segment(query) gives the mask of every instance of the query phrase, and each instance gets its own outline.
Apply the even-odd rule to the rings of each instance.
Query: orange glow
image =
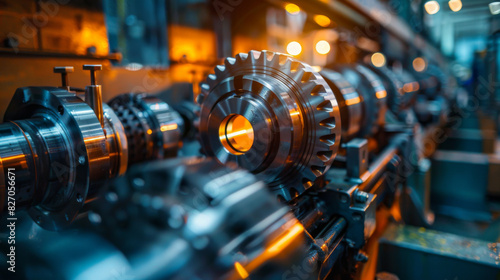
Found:
[[[216,54],[216,41],[215,34],[211,31],[191,28],[183,26],[171,25],[168,30],[170,35],[169,37],[170,55],[171,60],[178,62],[192,62],[190,63],[199,62],[212,62]]]
[[[419,83],[417,82],[411,82],[413,83],[408,83],[404,84],[403,88],[404,92],[411,92],[419,90]]]
[[[88,142],[101,141],[105,139],[105,137],[103,136],[98,136],[94,137],[90,137],[84,138],[84,142],[86,143]]]
[[[404,84],[403,88],[404,92],[411,92],[413,88],[413,87],[411,83],[408,83]]]
[[[178,128],[178,126],[175,122],[174,124],[164,125],[160,127],[162,128],[160,128],[162,132],[168,131],[170,130],[174,130]]]
[[[247,274],[260,266],[264,263],[273,258],[279,255],[284,250],[294,248],[294,243],[297,244],[297,241],[304,237],[301,235],[304,231],[303,225],[296,221],[291,225],[287,226],[286,232],[282,234],[271,242],[267,249],[257,256],[244,267],[240,264],[235,264],[235,269],[237,272],[238,276],[242,277],[246,275],[240,273],[243,271],[247,273]],[[241,270],[239,266],[244,269]]]
[[[427,13],[431,15],[435,14],[440,10],[440,6],[438,2],[436,1],[429,1],[424,4],[424,7]]]
[[[376,67],[383,67],[386,63],[386,59],[384,55],[382,53],[378,52],[376,53],[375,53],[371,56],[371,60],[372,64]]]
[[[354,105],[360,103],[361,99],[360,101],[360,97],[356,97],[354,98],[345,100],[346,105],[349,106]]]
[[[152,130],[150,129],[148,129],[147,132],[148,135],[151,135],[152,134]]]
[[[292,3],[285,5],[285,10],[289,13],[293,15],[295,15],[299,13],[300,11],[300,7],[295,4],[290,4]]]
[[[320,66],[312,66],[313,70],[317,72],[320,72],[322,69],[322,67]]]
[[[250,122],[242,115],[233,114],[228,116],[224,119],[220,125],[219,130],[219,138],[222,144],[226,149],[226,150],[235,155],[240,155],[248,151],[252,147],[254,139],[254,133],[253,128]]]
[[[302,233],[304,229],[302,225],[299,223],[297,223],[282,237],[269,247],[266,251],[267,252],[274,255],[282,251],[283,250],[293,242],[296,238],[296,237]]]
[[[299,42],[293,41],[287,45],[287,52],[291,55],[295,55],[293,56],[299,55],[302,51],[302,47]]]
[[[316,42],[316,51],[320,54],[324,55],[330,52],[331,47],[330,46],[330,45],[327,41],[323,40]]]
[[[413,67],[417,72],[421,72],[425,70],[427,65],[426,61],[421,57],[418,57],[414,59],[412,63]]]
[[[387,92],[384,90],[380,91],[377,91],[376,93],[376,97],[379,99],[385,98],[387,96]]]
[[[234,264],[235,268],[239,275],[240,275],[241,279],[245,279],[248,278],[249,274],[248,273],[245,269],[239,262],[235,262]]]
[[[328,27],[331,23],[331,19],[324,15],[315,15],[314,18],[313,18],[316,23],[322,27]]]
[[[450,8],[453,12],[457,12],[461,10],[462,8],[462,4],[461,0],[450,0],[448,3]]]

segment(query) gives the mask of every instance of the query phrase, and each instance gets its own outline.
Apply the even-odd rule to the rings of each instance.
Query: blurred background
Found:
[[[199,84],[222,58],[241,52],[266,49],[290,54],[314,66],[321,67],[329,64],[369,60],[375,65],[386,65],[394,67],[412,67],[419,72],[434,64],[450,71],[460,84],[473,91],[473,76],[487,70],[487,79],[496,81],[497,39],[498,20],[496,4],[485,0],[422,1],[358,0],[354,1],[326,0],[293,1],[207,0],[109,0],[97,1],[69,0],[19,0],[15,1],[1,0],[0,8],[0,115],[4,111],[16,88],[28,85],[59,85],[59,77],[52,73],[52,67],[60,65],[74,65],[76,73],[70,76],[71,86],[85,87],[88,79],[79,66],[85,63],[104,64],[104,69],[98,76],[98,82],[104,86],[104,102],[121,93],[130,91],[158,93],[166,90],[199,93]]]

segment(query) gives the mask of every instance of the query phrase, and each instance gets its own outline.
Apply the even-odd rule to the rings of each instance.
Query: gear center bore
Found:
[[[232,114],[223,119],[219,127],[219,138],[224,148],[231,153],[235,155],[240,155],[250,150],[253,145],[254,139],[254,131],[253,127],[250,122],[244,116],[237,114]]]

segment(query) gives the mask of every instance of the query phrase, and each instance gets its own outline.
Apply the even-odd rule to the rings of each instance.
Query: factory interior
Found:
[[[223,279],[330,280],[435,280],[500,279],[500,2],[478,0],[92,0],[0,0],[0,237],[0,280],[147,280],[151,279],[200,280]]]

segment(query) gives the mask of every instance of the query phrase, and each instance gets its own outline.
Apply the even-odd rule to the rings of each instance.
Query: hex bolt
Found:
[[[53,72],[61,74],[61,75],[62,86],[61,87],[69,90],[69,84],[68,77],[68,73],[73,73],[74,71],[74,67],[70,66],[57,66],[53,68]]]
[[[102,65],[98,64],[93,65],[91,64],[86,64],[84,65],[83,66],[83,70],[88,70],[90,71],[91,85],[96,85],[96,71],[102,70]]]
[[[354,196],[356,202],[362,203],[366,203],[367,202],[369,197],[368,193],[367,193],[363,191],[357,190]]]

